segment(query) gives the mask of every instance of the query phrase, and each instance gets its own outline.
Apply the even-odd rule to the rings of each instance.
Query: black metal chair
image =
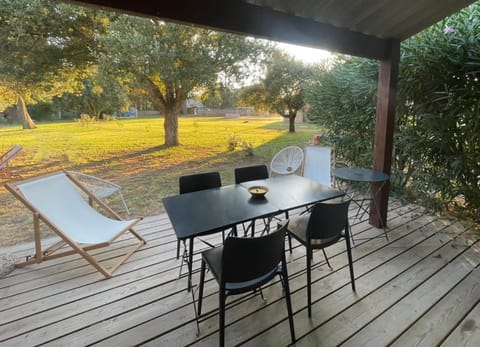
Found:
[[[222,246],[202,252],[202,258],[199,289],[198,310],[197,323],[201,313],[206,267],[208,267],[219,285],[219,312],[220,346],[224,346],[225,332],[225,304],[227,296],[239,294],[258,289],[270,281],[278,274],[281,278],[285,295],[292,343],[295,343],[295,336],[287,269],[285,257],[284,242],[286,231],[286,224],[273,232],[264,236],[249,238],[228,237]]]
[[[334,244],[341,238],[345,238],[351,281],[352,290],[355,291],[355,286],[352,255],[351,253],[350,234],[348,218],[348,212],[350,200],[345,200],[347,201],[318,203],[313,206],[310,213],[291,218],[288,224],[288,233],[306,248],[307,286],[308,316],[311,317],[311,265],[313,257],[313,249],[323,249]],[[328,259],[324,253],[326,259],[329,266]]]
[[[234,168],[235,181],[236,185],[244,182],[263,179],[267,179],[269,176],[268,169],[266,165],[257,165],[253,166]]]
[[[238,184],[250,181],[265,179],[269,178],[268,169],[266,165],[255,165],[253,166],[234,168],[235,184]],[[252,236],[254,236],[255,230],[255,220],[253,220],[248,227],[243,226],[244,231],[245,235],[248,233],[248,229],[251,228]],[[269,219],[268,221],[264,219],[265,228],[269,228]]]
[[[179,179],[179,190],[180,194],[184,194],[197,191],[208,189],[221,187],[221,180],[219,172],[210,172],[206,173],[187,175],[181,176]],[[180,256],[180,239],[177,242],[177,252],[176,256],[178,260]],[[222,237],[224,237],[224,233],[222,233]]]
[[[257,165],[253,166],[234,168],[235,182],[237,184],[250,181],[270,178],[269,177],[268,169],[266,165]],[[265,218],[264,220],[265,229],[268,233],[270,226],[271,218],[267,220]],[[255,221],[252,222],[249,227],[245,228],[244,226],[245,234],[248,232],[248,228],[252,227],[252,237],[255,231],[254,229]],[[289,217],[288,210],[285,213],[285,218],[288,219]],[[290,253],[291,251],[291,242],[289,237],[290,247]]]
[[[205,173],[188,175],[181,176],[179,179],[179,184],[180,194],[183,194],[202,190],[221,187],[221,180],[219,172],[209,172]]]

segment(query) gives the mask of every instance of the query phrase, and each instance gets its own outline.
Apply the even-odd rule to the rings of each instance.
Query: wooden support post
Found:
[[[386,173],[390,175],[391,171],[393,144],[393,138],[395,122],[396,96],[398,75],[400,56],[400,41],[396,40],[391,40],[387,58],[381,60],[380,64],[377,93],[376,125],[375,130],[374,161],[373,165],[376,170]],[[390,185],[388,181],[373,198],[374,198],[380,214],[380,220],[374,208],[370,208],[370,224],[379,227],[385,227],[387,218],[388,200]],[[372,192],[377,192],[381,185],[375,184],[372,187]]]

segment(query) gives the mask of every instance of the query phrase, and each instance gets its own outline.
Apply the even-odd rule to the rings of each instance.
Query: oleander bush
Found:
[[[429,28],[402,43],[397,102],[396,127],[394,137],[394,160],[392,170],[392,186],[395,191],[430,202],[436,209],[458,208],[464,212],[478,214],[480,207],[480,83],[480,4],[477,3]],[[307,98],[310,105],[309,117],[326,129],[324,139],[334,146],[340,159],[355,165],[371,165],[374,134],[378,62],[364,59],[343,57],[333,65],[318,70],[309,89]]]

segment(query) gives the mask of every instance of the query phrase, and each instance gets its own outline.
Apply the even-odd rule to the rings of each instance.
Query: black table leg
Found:
[[[188,274],[187,291],[191,291],[192,285],[192,272],[193,256],[193,252],[194,238],[192,237],[190,238],[189,239],[189,246],[188,265],[187,263],[188,270]]]

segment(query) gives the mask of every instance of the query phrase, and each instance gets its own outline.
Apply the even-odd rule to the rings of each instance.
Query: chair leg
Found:
[[[292,253],[292,238],[290,234],[291,233],[287,233],[288,242],[289,246],[289,251],[291,255]]]
[[[244,231],[244,237],[248,236],[247,235],[249,226],[248,225],[246,229],[244,222],[243,224],[242,222],[242,227]]]
[[[330,265],[329,260],[327,256],[326,252],[324,248],[322,248],[322,251],[327,264],[331,271],[332,270],[333,270],[332,266]]]
[[[123,204],[125,210],[128,216],[130,216],[130,212],[127,206],[122,193],[121,190],[118,190],[119,195]]]
[[[200,277],[199,288],[198,309],[198,316],[201,316],[202,302],[203,298],[204,280],[205,278],[206,266],[205,262],[202,258],[201,267]]]
[[[307,279],[307,299],[308,317],[311,317],[311,266],[312,254],[312,250],[307,247],[306,261]]]
[[[289,286],[287,269],[286,267],[286,263],[285,256],[283,256],[282,263],[282,268],[283,266],[281,278],[285,293],[285,297],[287,306],[287,310],[289,322],[291,337],[292,344],[294,344],[296,340],[294,327],[293,316]]]
[[[350,233],[351,243],[352,247],[355,247],[355,242],[354,237],[352,233]]]
[[[195,292],[193,289],[191,292],[193,308],[194,310],[195,319],[197,330],[196,336],[199,337],[200,335],[199,317],[197,313],[197,311],[195,301]]]
[[[269,217],[267,218],[263,218],[264,229],[263,230],[261,233],[261,237],[262,236],[265,234],[269,234],[270,230],[270,224],[273,218],[274,217]]]
[[[219,293],[219,345],[220,347],[224,347],[225,341],[225,301],[226,299],[225,294],[225,290],[223,286],[221,286]]]
[[[291,255],[292,253],[292,242],[290,232],[289,234],[287,230],[287,234],[289,246],[289,251]],[[285,211],[285,219],[288,220],[289,218],[289,212],[287,211]]]
[[[351,252],[351,247],[349,235],[349,226],[347,222],[347,226],[345,231],[346,233],[345,237],[346,243],[347,253],[349,264],[349,269],[350,273],[352,290],[355,292],[356,291],[354,275],[353,264],[353,260]]]
[[[266,302],[267,301],[266,298],[265,298],[261,287],[259,287],[258,290],[261,298],[263,302]],[[254,289],[254,293],[256,293],[257,289]]]
[[[180,249],[181,245],[180,244],[180,240],[177,240],[177,248],[176,259],[178,260],[180,256]]]

